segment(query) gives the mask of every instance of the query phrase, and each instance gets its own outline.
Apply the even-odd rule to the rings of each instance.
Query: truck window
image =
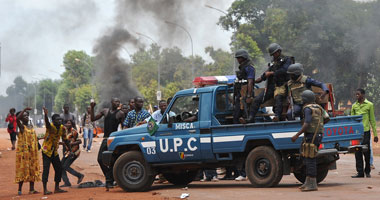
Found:
[[[232,91],[228,92],[224,91],[218,91],[216,97],[216,108],[218,112],[224,112],[233,111],[233,93]]]
[[[221,91],[217,91],[215,101],[215,110],[216,108],[215,117],[221,125],[232,124],[233,124],[233,90],[219,90]]]
[[[171,119],[174,123],[183,122],[191,122],[198,121],[199,101],[199,96],[197,95],[195,96],[184,96],[176,98],[174,103],[170,109],[169,114],[169,115]],[[167,120],[163,120],[162,123],[167,123]]]

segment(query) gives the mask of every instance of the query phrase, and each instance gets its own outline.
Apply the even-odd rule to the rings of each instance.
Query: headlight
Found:
[[[107,140],[107,147],[109,147],[111,143],[112,143],[115,138],[116,137],[109,137]]]

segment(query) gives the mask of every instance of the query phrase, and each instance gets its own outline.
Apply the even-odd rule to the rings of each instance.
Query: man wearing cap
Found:
[[[307,90],[311,90],[311,87],[314,86],[321,88],[323,91],[322,95],[321,93],[321,98],[323,99],[325,95],[329,93],[329,90],[325,84],[311,78],[302,74],[304,70],[303,65],[299,63],[295,63],[295,64],[290,65],[287,71],[287,72],[290,76],[290,80],[287,83],[288,94],[290,99],[291,104],[290,107],[287,112],[287,119],[289,120],[293,120],[301,115],[301,112],[303,104],[301,95],[303,91]]]
[[[283,105],[283,101],[286,96],[286,92],[285,85],[289,79],[287,72],[288,67],[293,63],[294,63],[294,59],[290,57],[282,55],[282,50],[281,46],[275,43],[269,44],[268,50],[269,54],[273,57],[273,62],[268,64],[269,69],[263,73],[260,77],[255,80],[255,83],[259,83],[266,80],[267,84],[265,90],[256,97],[255,98],[254,102],[252,107],[254,116],[255,116],[259,109],[260,105],[269,100],[273,98],[275,99],[275,105],[274,107],[275,117],[273,121],[283,120],[282,115]]]
[[[239,64],[239,71],[236,71],[236,79],[234,85],[234,115],[233,120],[235,124],[239,123],[249,123],[254,121],[254,116],[252,112],[251,113],[249,107],[253,100],[254,90],[254,86],[255,70],[250,59],[247,51],[243,49],[239,49],[241,50],[236,51],[235,56]],[[244,111],[246,119],[242,118],[243,114]]]

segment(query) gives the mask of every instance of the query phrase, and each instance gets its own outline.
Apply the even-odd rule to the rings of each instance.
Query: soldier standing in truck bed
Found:
[[[239,64],[239,71],[236,71],[236,79],[234,85],[234,115],[233,120],[235,124],[239,123],[253,122],[253,113],[250,112],[251,109],[249,108],[253,100],[254,90],[255,69],[252,64],[247,51],[243,49],[239,49],[241,50],[236,51],[235,56]]]
[[[268,50],[269,54],[274,57],[272,63],[268,64],[269,69],[262,74],[259,78],[255,80],[255,83],[259,83],[266,80],[267,82],[265,90],[256,97],[255,98],[252,108],[254,117],[259,109],[260,105],[269,100],[273,98],[275,99],[275,105],[274,107],[275,117],[273,121],[285,120],[282,116],[283,105],[283,101],[286,96],[286,92],[285,85],[289,79],[287,72],[288,67],[294,62],[294,58],[282,55],[282,50],[281,46],[275,43],[269,44]]]

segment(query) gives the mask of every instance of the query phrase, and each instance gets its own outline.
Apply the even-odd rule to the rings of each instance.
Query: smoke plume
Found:
[[[133,44],[137,46],[141,46],[138,41],[126,30],[118,27],[114,27],[110,32],[110,33],[100,38],[94,48],[94,53],[96,54],[95,71],[96,79],[98,83],[100,94],[101,106],[110,101],[111,97],[117,97],[121,99],[122,103],[126,103],[129,98],[135,97],[138,93],[137,89],[134,87],[129,78],[129,72],[130,68],[126,62],[119,57],[119,52],[122,47],[125,43],[129,43]]]
[[[146,41],[147,38],[139,38],[136,32],[140,32],[147,35],[152,38],[162,46],[171,46],[174,44],[183,44],[188,38],[185,32],[177,26],[164,22],[167,21],[177,23],[186,28],[191,24],[196,24],[193,18],[189,17],[189,13],[193,11],[192,7],[195,8],[203,5],[206,1],[199,2],[170,0],[140,1],[136,0],[125,0],[116,2],[116,12],[115,23],[103,36],[98,39],[94,49],[97,60],[95,64],[96,72],[96,79],[99,85],[101,105],[105,105],[110,101],[111,97],[119,97],[123,103],[139,94],[136,88],[129,78],[130,76],[130,66],[119,55],[124,45],[135,49],[144,48],[144,44],[139,41]]]

